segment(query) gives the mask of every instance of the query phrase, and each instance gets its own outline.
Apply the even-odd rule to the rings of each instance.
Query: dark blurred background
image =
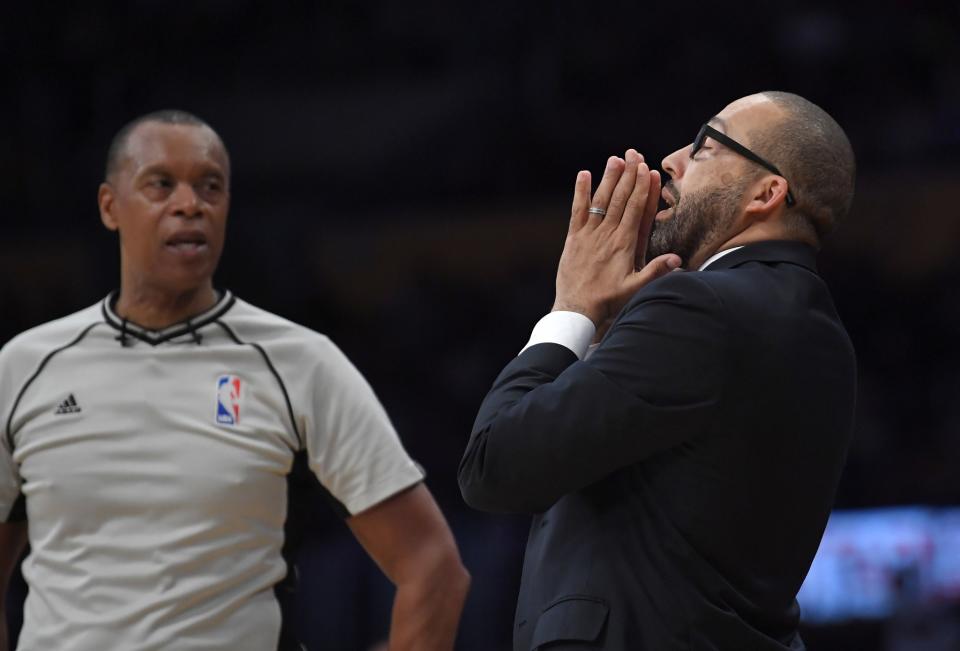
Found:
[[[722,3],[444,2],[432,0],[302,3],[207,0],[189,3],[137,1],[96,3],[5,3],[0,20],[3,137],[0,141],[0,343],[33,326],[96,302],[118,283],[117,242],[100,226],[95,199],[109,139],[124,122],[151,109],[180,108],[197,113],[220,131],[233,157],[233,204],[227,249],[217,281],[250,302],[331,335],[374,385],[451,523],[474,581],[457,648],[491,650],[508,648],[527,518],[475,514],[461,503],[454,474],[480,400],[501,367],[523,346],[534,322],[549,309],[576,170],[600,171],[607,156],[634,146],[654,162],[690,141],[701,123],[737,97],[766,89],[796,91],[827,109],[848,130],[861,170],[853,212],[821,254],[821,269],[859,353],[860,387],[856,438],[836,504],[843,511],[909,505],[941,510],[960,504],[960,382],[957,334],[960,330],[960,10],[957,2]],[[300,561],[304,584],[295,611],[311,649],[367,649],[385,635],[391,590],[338,520],[318,505]],[[958,593],[903,600],[880,616],[843,618],[804,624],[810,649],[959,649]]]

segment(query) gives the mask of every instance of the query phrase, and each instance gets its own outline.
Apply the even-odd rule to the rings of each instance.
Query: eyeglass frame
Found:
[[[787,180],[788,186],[786,197],[786,204],[791,207],[797,203],[789,187],[790,183],[777,167],[738,142],[707,124],[703,124],[692,145],[690,157],[692,158],[703,146],[706,137],[710,137],[720,143],[744,157]]]

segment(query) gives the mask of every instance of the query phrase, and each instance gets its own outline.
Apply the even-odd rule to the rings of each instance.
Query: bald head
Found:
[[[766,103],[769,107],[768,118],[748,133],[749,146],[760,155],[777,165],[789,183],[797,202],[791,211],[795,218],[809,224],[820,238],[830,232],[848,213],[853,199],[856,169],[854,153],[845,132],[833,118],[817,105],[795,94],[778,91],[767,91],[739,100]]]
[[[115,135],[109,145],[105,169],[105,179],[109,180],[120,168],[129,155],[129,147],[131,135],[141,126],[148,123],[153,123],[171,125],[180,125],[201,128],[209,131],[219,145],[227,159],[227,167],[229,172],[229,156],[223,141],[210,125],[197,116],[185,111],[172,109],[152,112],[138,117],[124,125]]]

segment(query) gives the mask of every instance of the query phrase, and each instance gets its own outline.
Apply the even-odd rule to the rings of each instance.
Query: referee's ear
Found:
[[[114,206],[114,190],[108,181],[100,184],[98,192],[98,202],[101,221],[109,231],[117,231],[120,226],[112,211]]]

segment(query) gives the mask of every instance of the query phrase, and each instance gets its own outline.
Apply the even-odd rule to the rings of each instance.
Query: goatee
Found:
[[[711,243],[722,233],[728,231],[736,216],[739,202],[743,192],[742,184],[735,186],[719,188],[712,188],[680,194],[671,183],[668,190],[677,200],[672,210],[672,215],[662,220],[654,221],[651,231],[646,257],[647,261],[667,253],[674,253],[680,256],[683,267],[689,269],[689,261],[705,245]]]

